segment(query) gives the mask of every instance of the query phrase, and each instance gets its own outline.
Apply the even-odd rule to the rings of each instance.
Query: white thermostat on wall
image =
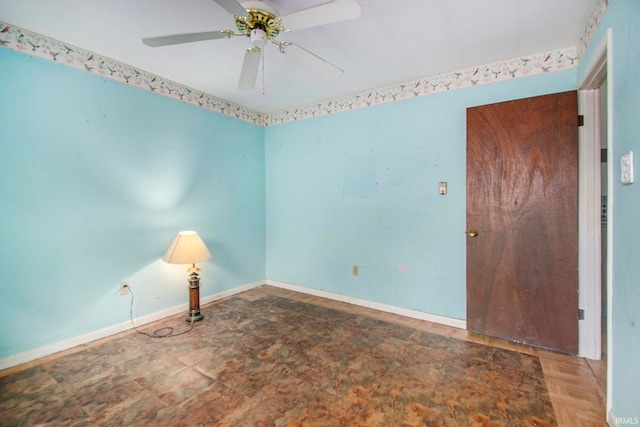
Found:
[[[634,183],[633,152],[631,151],[621,156],[621,180],[622,184],[627,185]]]

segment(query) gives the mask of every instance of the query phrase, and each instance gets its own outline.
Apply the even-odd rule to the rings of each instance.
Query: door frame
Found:
[[[599,360],[602,354],[601,325],[601,226],[600,219],[601,212],[600,155],[600,121],[602,113],[600,105],[600,88],[606,80],[606,113],[607,131],[606,142],[608,170],[607,212],[611,212],[614,204],[612,154],[613,119],[612,110],[613,101],[611,60],[612,48],[612,32],[610,28],[596,48],[591,60],[585,68],[583,77],[578,83],[578,96],[579,114],[584,115],[584,126],[579,129],[579,294],[580,308],[584,310],[584,319],[579,321],[579,356]],[[612,312],[611,307],[613,283],[613,266],[612,247],[614,218],[608,214],[607,221],[607,291],[606,300],[608,317],[607,326],[607,384],[611,384],[611,362],[613,358],[611,341],[612,333]],[[611,387],[607,387],[607,413],[611,402],[610,391]]]

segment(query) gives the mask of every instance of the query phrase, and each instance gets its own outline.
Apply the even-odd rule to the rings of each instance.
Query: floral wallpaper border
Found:
[[[580,39],[578,50],[579,59],[581,58],[596,30],[611,0],[598,0],[598,3],[594,9],[589,20],[585,29]]]
[[[0,46],[79,69],[107,78],[138,87],[191,104],[223,114],[260,125],[264,125],[264,115],[200,91],[193,89],[172,81],[111,59],[48,37],[25,30],[0,21]]]
[[[490,83],[577,67],[578,61],[576,47],[566,49],[519,58],[434,76],[385,88],[348,96],[341,98],[276,113],[269,114],[266,120],[266,126],[362,108],[423,96]]]
[[[577,67],[580,57],[585,50],[610,1],[599,0],[597,5],[581,38],[579,48],[573,47],[507,60],[454,72],[437,75],[380,89],[360,93],[279,112],[266,114],[260,113],[136,68],[65,43],[0,21],[0,46],[69,66],[144,89],[235,118],[262,126],[274,125],[418,97],[490,83]]]

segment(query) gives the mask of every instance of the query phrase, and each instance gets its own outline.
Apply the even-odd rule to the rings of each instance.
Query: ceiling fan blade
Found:
[[[283,42],[280,46],[280,51],[312,70],[324,75],[330,79],[335,80],[341,77],[343,73],[343,70],[301,47],[295,44],[287,42]]]
[[[257,77],[262,51],[259,47],[254,46],[246,50],[238,86],[239,89],[244,90],[249,90],[254,89]]]
[[[245,8],[241,4],[235,0],[214,0],[217,4],[226,10],[229,14],[237,16],[247,16],[247,12]]]
[[[190,33],[177,34],[164,36],[144,38],[142,40],[143,44],[152,47],[156,47],[193,42],[218,39],[233,37],[234,33],[230,30],[219,30],[215,31]]]
[[[355,0],[334,0],[310,8],[304,9],[282,16],[280,20],[285,30],[295,30],[333,23],[351,19],[359,18],[361,15],[361,8],[359,3]]]

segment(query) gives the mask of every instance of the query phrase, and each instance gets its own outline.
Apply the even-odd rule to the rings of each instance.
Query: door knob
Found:
[[[478,231],[476,229],[473,229],[469,230],[468,233],[467,233],[469,237],[473,238],[478,236]]]

